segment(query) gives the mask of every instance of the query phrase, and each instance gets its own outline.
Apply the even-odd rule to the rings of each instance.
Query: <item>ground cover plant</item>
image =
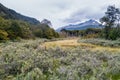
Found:
[[[49,41],[51,40],[41,39],[37,39],[35,40],[23,40],[19,42],[11,42],[1,43],[0,46],[0,79],[3,80],[119,80],[120,78],[120,53],[119,51],[113,52],[112,52],[105,50],[93,51],[88,47],[76,46],[78,47],[66,48],[67,49],[60,47],[50,45],[52,46],[48,48],[47,49],[44,45],[43,47],[44,42]]]
[[[114,47],[120,47],[120,40],[119,39],[117,40],[113,40],[115,41],[111,40],[100,39],[98,38],[99,39],[93,38],[89,39],[79,39],[78,42],[88,43],[102,46],[106,46],[107,48],[107,46]]]

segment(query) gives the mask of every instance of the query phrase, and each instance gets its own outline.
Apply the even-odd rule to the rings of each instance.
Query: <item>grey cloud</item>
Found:
[[[99,8],[93,7],[94,8],[87,7],[85,8],[81,10],[81,9],[71,14],[69,18],[65,19],[64,21],[68,23],[73,23],[82,21],[86,19],[96,19],[97,20],[103,16],[106,9],[105,7],[103,10],[103,7]]]
[[[120,7],[120,3],[118,1],[120,0],[0,0],[0,3],[2,3],[6,6],[10,8],[15,10],[20,13],[28,16],[34,17],[40,20],[40,21],[45,18],[48,18],[46,19],[51,20],[52,24],[53,24],[54,28],[59,28],[57,27],[63,26],[67,24],[76,22],[81,21],[85,19],[88,19],[93,18],[98,19],[103,15],[104,15],[105,10],[108,5],[112,5],[114,4],[117,6],[115,7]]]

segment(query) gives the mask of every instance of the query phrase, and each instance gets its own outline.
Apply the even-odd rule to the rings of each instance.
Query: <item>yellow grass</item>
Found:
[[[90,49],[92,51],[104,51],[117,52],[115,51],[120,52],[120,48],[116,48],[106,47],[95,45],[87,43],[79,43],[77,42],[78,38],[73,38],[75,39],[64,40],[54,41],[50,42],[46,42],[42,44],[42,46],[47,48],[54,47],[59,47],[67,49],[66,48],[80,47],[84,49]]]

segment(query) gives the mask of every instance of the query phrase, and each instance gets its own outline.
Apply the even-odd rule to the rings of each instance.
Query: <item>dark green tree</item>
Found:
[[[22,31],[19,24],[15,21],[13,21],[10,28],[8,30],[9,35],[10,39],[16,39],[17,37],[21,37],[22,35]]]
[[[120,20],[120,10],[114,6],[108,6],[107,11],[105,12],[105,16],[100,19],[101,23],[106,27],[104,28],[104,36],[106,39],[111,39],[113,37],[111,35],[114,31],[111,31],[113,29],[113,27],[116,27],[117,24],[119,24],[119,22],[117,23],[117,21],[119,21]],[[111,32],[113,32],[111,33]],[[113,36],[114,37],[114,36]]]

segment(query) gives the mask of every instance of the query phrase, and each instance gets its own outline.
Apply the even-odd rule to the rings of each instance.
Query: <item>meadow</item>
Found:
[[[51,40],[45,39],[25,40],[18,41],[14,42],[8,41],[4,43],[0,43],[0,80],[120,80],[120,47],[119,40],[113,42],[113,41],[98,39],[85,39],[73,38],[71,39]]]

